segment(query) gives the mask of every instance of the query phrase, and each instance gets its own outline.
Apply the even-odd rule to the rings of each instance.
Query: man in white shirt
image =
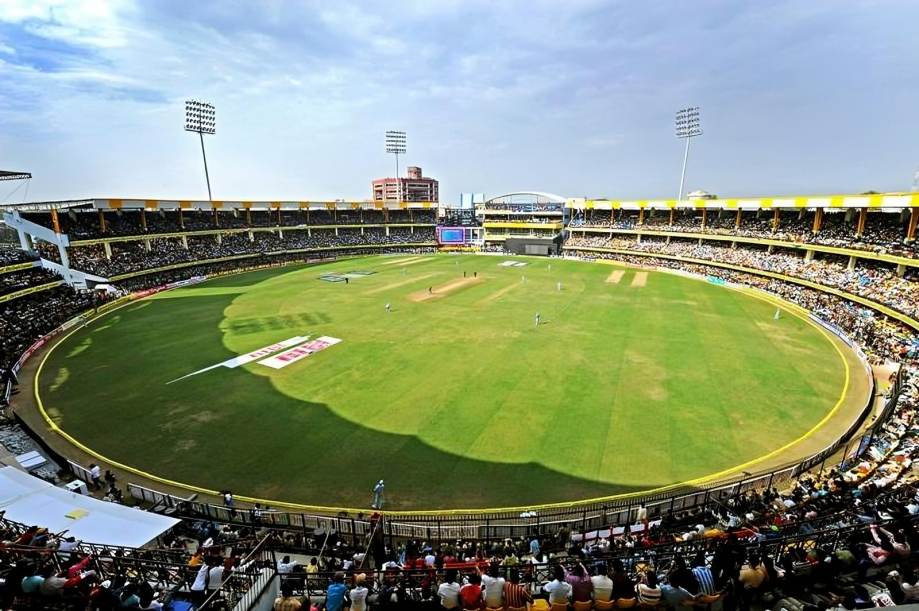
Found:
[[[492,563],[489,568],[487,574],[482,575],[482,587],[483,597],[487,607],[498,608],[503,606],[503,591],[505,582],[504,578],[499,576],[499,568],[497,563]]]
[[[437,593],[440,599],[441,607],[445,609],[456,609],[460,607],[459,600],[460,585],[457,581],[457,571],[454,569],[448,569],[445,574],[445,581],[438,588]]]
[[[351,611],[367,611],[367,606],[368,588],[364,585],[366,580],[366,575],[362,573],[355,576],[355,587],[350,590],[349,595],[351,603],[350,607]]]
[[[290,556],[286,555],[278,563],[277,569],[279,574],[289,574],[300,564],[296,561],[291,561]]]
[[[591,577],[594,593],[594,600],[606,602],[610,600],[613,587],[613,581],[608,575],[605,566],[601,569],[595,569],[596,574]]]
[[[216,565],[211,568],[207,575],[207,595],[210,596],[216,591],[220,589],[222,583],[224,578],[224,569],[223,565]]]
[[[58,544],[58,551],[63,552],[71,552],[75,550],[82,542],[77,540],[73,537],[67,537],[67,538],[60,540]]]
[[[90,476],[92,481],[93,487],[97,489],[101,489],[101,470],[99,466],[95,464],[90,464]]]
[[[553,570],[554,579],[550,582],[544,585],[542,589],[548,594],[548,601],[550,605],[557,604],[567,604],[572,591],[572,586],[565,581],[565,569],[560,565],[556,565]]]

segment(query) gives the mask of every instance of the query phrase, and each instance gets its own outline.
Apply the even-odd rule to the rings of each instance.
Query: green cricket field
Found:
[[[44,359],[36,383],[44,410],[59,428],[104,458],[179,483],[267,500],[336,507],[368,507],[374,482],[385,479],[387,508],[408,510],[523,506],[608,496],[759,469],[806,445],[835,411],[845,407],[856,360],[825,331],[789,309],[776,318],[777,303],[751,293],[664,272],[561,259],[440,254],[375,256],[247,272],[163,292],[116,309],[65,337]]]

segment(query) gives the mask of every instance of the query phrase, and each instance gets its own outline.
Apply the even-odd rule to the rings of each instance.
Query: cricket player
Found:
[[[383,501],[384,484],[384,480],[382,479],[373,487],[373,498],[371,507],[374,509],[382,509]]]

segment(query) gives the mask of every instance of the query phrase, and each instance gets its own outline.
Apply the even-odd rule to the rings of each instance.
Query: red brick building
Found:
[[[407,177],[401,178],[380,178],[372,181],[373,201],[439,202],[439,185],[438,180],[422,176],[422,168],[410,165],[407,169]]]

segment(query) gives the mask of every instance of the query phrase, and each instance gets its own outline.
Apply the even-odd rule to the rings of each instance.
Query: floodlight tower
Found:
[[[192,100],[187,100],[185,104],[186,111],[185,130],[191,132],[195,132],[199,134],[208,192],[209,201],[212,201],[212,197],[203,138],[204,134],[215,135],[215,107],[209,103]]]
[[[681,109],[676,112],[675,126],[677,139],[683,139],[686,141],[679,189],[678,200],[682,200],[684,185],[685,175],[691,138],[702,135],[700,116],[700,107],[696,106]]]
[[[399,175],[399,154],[406,154],[406,133],[403,131],[395,131],[389,130],[385,132],[386,153],[395,155],[397,190],[399,201],[402,201],[401,182]]]

